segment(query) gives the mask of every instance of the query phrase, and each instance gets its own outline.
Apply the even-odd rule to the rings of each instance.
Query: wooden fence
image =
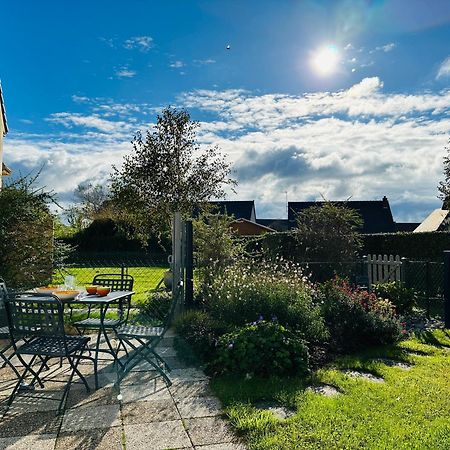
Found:
[[[368,282],[369,288],[373,284],[391,281],[402,281],[402,273],[401,269],[402,263],[401,259],[399,255],[371,255],[370,254],[364,257],[367,264]]]

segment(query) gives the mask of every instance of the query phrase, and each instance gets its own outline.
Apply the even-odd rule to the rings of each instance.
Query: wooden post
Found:
[[[450,251],[446,250],[444,253],[444,323],[446,328],[450,328]]]

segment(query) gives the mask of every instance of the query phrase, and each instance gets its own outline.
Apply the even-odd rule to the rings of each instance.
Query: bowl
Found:
[[[44,286],[36,288],[35,291],[40,294],[51,294],[54,292],[59,290],[60,289],[58,285],[51,285],[47,286]]]
[[[99,286],[93,285],[88,285],[90,286],[86,286],[86,292],[89,294],[96,294],[97,292],[97,287]]]
[[[97,289],[97,295],[100,296],[105,296],[109,294],[111,290],[111,288],[110,287],[98,286]]]
[[[56,296],[61,300],[72,300],[81,292],[77,290],[61,290],[59,291],[55,291],[51,293]]]

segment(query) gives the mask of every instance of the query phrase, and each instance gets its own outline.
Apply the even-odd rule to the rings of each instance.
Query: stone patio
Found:
[[[199,369],[185,366],[178,358],[172,346],[173,336],[168,336],[161,344],[160,351],[173,369],[169,376],[174,384],[168,389],[162,378],[145,363],[140,364],[123,381],[119,390],[114,386],[115,368],[111,362],[105,361],[100,364],[99,379],[100,389],[95,392],[92,363],[80,364],[82,373],[86,375],[92,390],[88,394],[82,384],[72,384],[64,415],[56,416],[56,411],[64,383],[69,373],[67,367],[54,363],[46,373],[44,379],[45,389],[36,389],[31,393],[22,393],[17,397],[9,411],[5,413],[5,402],[15,382],[13,372],[7,368],[0,369],[0,449],[31,449],[35,450],[72,449],[124,449],[131,450],[138,449],[161,450],[165,449],[232,450],[241,450],[245,448],[233,433],[222,413],[220,402],[210,390],[208,377]]]

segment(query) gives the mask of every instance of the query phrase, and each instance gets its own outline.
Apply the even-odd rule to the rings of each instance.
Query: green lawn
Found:
[[[341,358],[313,374],[311,380],[294,379],[240,380],[233,378],[219,378],[212,382],[213,389],[223,402],[233,425],[242,435],[250,449],[287,449],[432,449],[450,449],[450,331],[441,331],[423,334],[402,342],[396,346],[377,349],[360,354]],[[285,420],[278,420],[269,412],[255,409],[251,404],[259,400],[272,400],[295,410],[295,415]],[[332,384],[343,394],[333,397],[327,397],[305,390],[306,385],[312,382]],[[346,369],[357,369],[367,371],[384,378],[385,383],[378,383],[352,378],[341,371]],[[372,361],[375,358],[389,358],[406,362],[412,365],[410,371]]]
[[[148,292],[156,288],[157,285],[162,278],[164,273],[168,268],[160,266],[153,267],[129,267],[126,272],[134,277],[134,290],[136,293],[133,297],[133,304],[140,304],[146,297]],[[58,284],[63,283],[64,276],[69,275],[75,276],[77,284],[81,286],[91,284],[93,279],[96,274],[105,273],[121,273],[120,267],[68,267],[64,272],[56,274],[53,280],[53,284]]]

